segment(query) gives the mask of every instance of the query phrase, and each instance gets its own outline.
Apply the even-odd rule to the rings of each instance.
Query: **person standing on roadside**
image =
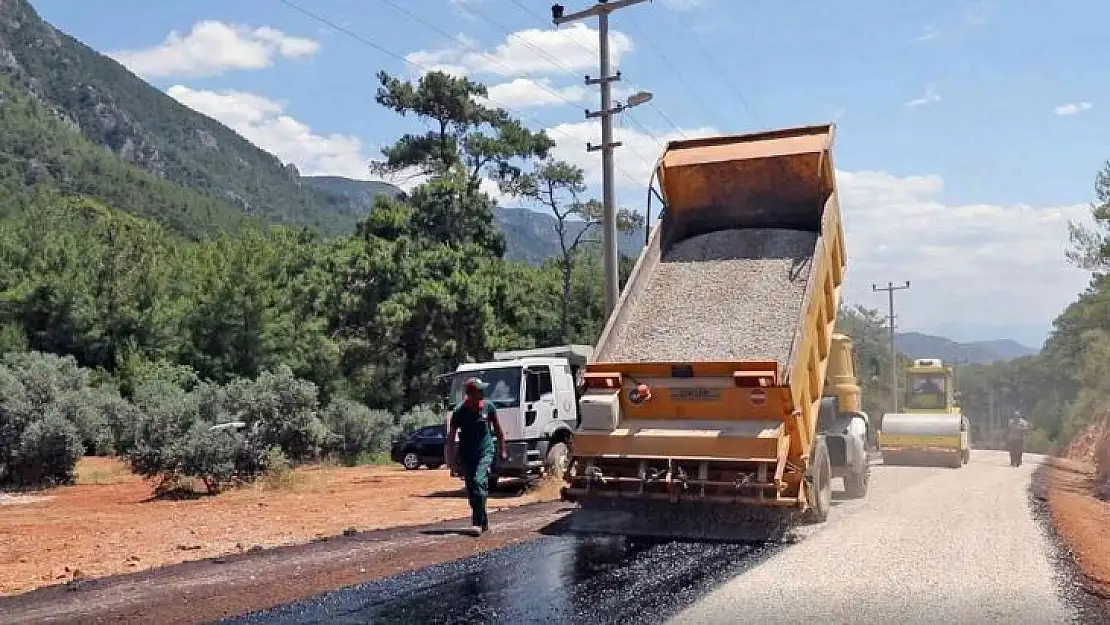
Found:
[[[497,418],[496,408],[484,398],[485,383],[477,378],[470,378],[464,383],[465,395],[463,402],[453,411],[445,449],[447,462],[452,466],[458,465],[462,472],[470,506],[472,510],[472,525],[483,533],[489,530],[486,508],[489,486],[489,474],[494,459],[495,447],[494,438],[497,438],[497,450],[502,460],[508,459],[504,435]]]
[[[1010,467],[1018,467],[1021,465],[1024,448],[1029,428],[1028,423],[1023,419],[1018,411],[1015,411],[1006,427],[1007,444],[1010,455]]]

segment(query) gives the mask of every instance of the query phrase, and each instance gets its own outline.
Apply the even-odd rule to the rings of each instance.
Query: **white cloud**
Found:
[[[362,143],[357,137],[339,134],[324,135],[314,132],[309,126],[285,113],[283,104],[258,95],[236,91],[216,91],[197,90],[181,85],[175,85],[167,89],[167,94],[187,106],[223,123],[262,149],[273,154],[283,161],[294,163],[303,175],[338,175],[363,180],[370,179],[368,167],[371,159]]]
[[[939,94],[932,85],[926,87],[924,95],[909,101],[906,104],[907,107],[916,107],[933,104],[938,102],[942,99]]]
[[[589,93],[584,85],[574,85],[562,88],[554,87],[549,79],[544,78],[538,79],[518,78],[506,83],[496,84],[488,87],[489,105],[512,109],[548,106],[556,106],[582,102]]]
[[[598,32],[581,22],[555,30],[529,29],[513,33],[501,44],[489,51],[479,50],[479,42],[460,34],[451,47],[437,50],[422,50],[406,55],[406,60],[419,67],[431,70],[440,70],[459,75],[472,74],[488,74],[512,76],[562,73],[568,71],[596,70],[598,61]],[[618,65],[621,57],[633,49],[631,39],[622,32],[610,30],[610,52],[614,65]]]
[[[295,164],[302,175],[335,175],[360,180],[372,180],[381,178],[370,174],[369,165],[376,157],[371,157],[358,137],[339,134],[323,135],[315,132],[306,124],[286,114],[283,104],[258,95],[244,92],[195,90],[182,85],[173,85],[166,93],[185,105],[226,125],[260,148],[274,155],[283,162]],[[408,192],[429,178],[411,170],[396,173],[387,180]],[[505,198],[496,184],[484,179],[480,187],[494,198],[500,200]]]
[[[926,26],[922,31],[922,33],[915,38],[916,41],[925,42],[937,39],[941,33],[933,26]]]
[[[1081,102],[1073,102],[1060,105],[1054,108],[1054,114],[1062,116],[1068,116],[1078,114],[1089,110],[1094,106],[1089,102],[1083,101]]]
[[[630,127],[621,127],[615,123],[613,131],[614,140],[623,144],[615,149],[616,186],[645,189],[652,173],[653,168],[666,142],[684,137],[690,138],[715,134],[716,130],[710,127],[688,129],[659,133],[651,136]],[[548,130],[548,135],[557,142],[552,152],[552,157],[578,165],[585,170],[587,185],[601,185],[601,152],[586,152],[586,143],[600,144],[600,122],[592,120],[583,122],[561,124]]]
[[[310,39],[291,36],[271,27],[250,28],[246,26],[207,20],[196,23],[185,36],[173,30],[160,45],[140,50],[115,51],[108,54],[135,73],[148,78],[175,76],[199,77],[217,75],[229,70],[260,69],[271,66],[275,57],[295,58],[313,55],[319,50],[319,43]]]
[[[897,295],[901,330],[932,329],[971,324],[983,327],[1045,326],[1086,286],[1088,273],[1070,267],[1064,259],[1068,220],[1086,221],[1088,208],[1082,204],[1040,207],[1026,205],[946,204],[936,197],[943,191],[943,180],[936,176],[896,176],[880,171],[837,172],[849,260],[846,297],[854,302],[885,309],[885,300],[871,292],[871,283],[911,280],[912,288]]]

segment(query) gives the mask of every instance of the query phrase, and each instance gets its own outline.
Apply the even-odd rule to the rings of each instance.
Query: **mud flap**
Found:
[[[798,511],[788,508],[759,507],[692,501],[677,502],[628,499],[616,500],[590,500],[579,502],[579,507],[570,514],[568,528],[571,533],[614,535],[711,542],[791,542],[793,538],[791,530],[798,522]]]

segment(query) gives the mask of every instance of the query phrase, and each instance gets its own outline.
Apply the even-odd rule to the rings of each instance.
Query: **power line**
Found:
[[[506,36],[511,37],[515,35],[518,41],[541,55],[556,67],[569,75],[576,77],[581,77],[560,61],[550,55],[544,50],[521,37],[506,27],[479,10],[475,5],[469,9],[501,30]],[[631,117],[631,113],[627,110],[621,112],[628,117],[641,131],[654,141],[661,150],[664,145],[656,136],[636,120]],[[654,166],[651,162],[636,150],[631,151],[650,169]],[[564,102],[571,103],[564,98]],[[533,80],[532,83],[540,85]]]
[[[676,11],[674,19],[684,26],[690,35],[690,37],[702,52],[709,62],[714,65],[718,72],[748,112],[760,127],[766,130],[767,126],[760,119],[746,98],[737,86],[728,77],[729,75],[727,71],[720,63],[716,57],[711,54],[701,41],[701,39]]]
[[[663,110],[658,107],[655,102],[648,102],[647,105],[660,115],[659,116],[678,133],[679,137],[686,139],[686,134]],[[518,0],[508,0],[514,3],[520,9],[538,20],[546,26],[547,22],[540,14],[526,7]],[[594,50],[589,49],[576,39],[568,38],[566,40],[573,43],[580,49],[593,54]],[[637,86],[635,82],[625,79],[622,74],[622,79],[628,83],[628,87],[632,88],[637,91],[644,91]]]
[[[455,40],[454,36],[432,23],[402,7],[392,0],[382,0],[398,11],[442,35],[450,40]],[[538,82],[532,81],[534,85],[542,89],[558,99],[569,105],[575,104],[564,96],[546,86]],[[502,61],[486,53],[479,53],[484,57],[496,63],[508,71],[510,75],[514,73],[514,69]],[[620,173],[634,182],[634,184],[640,184],[625,172],[621,171]],[[545,125],[536,120],[542,128]],[[518,111],[522,116],[525,114]],[[648,164],[649,169],[652,167]]]
[[[673,64],[667,56],[656,46],[648,45],[647,47],[663,61],[664,65],[669,66],[674,76],[678,78],[685,88],[685,92],[707,113],[710,118],[718,122],[722,121],[707,103],[705,99],[698,98],[692,94],[696,93],[693,88],[686,79],[686,72],[682,71]],[[639,25],[638,21],[630,16],[629,21],[638,32],[643,36],[645,40],[650,40],[650,38],[644,29]],[[721,123],[721,128],[724,129],[725,125]]]
[[[404,57],[349,29],[342,26],[323,16],[308,10],[288,0],[276,0],[282,4],[300,13],[356,40],[392,58],[426,73],[431,69]],[[487,96],[486,99],[492,104],[502,109],[514,112],[521,117],[528,119],[546,131],[559,134],[571,139],[577,139],[571,133],[555,128],[547,128],[545,123],[539,120],[534,116],[507,106]],[[617,166],[617,171],[636,187],[644,184]]]
[[[455,37],[441,28],[404,8],[396,3],[392,0],[382,0],[386,3],[405,15],[442,35],[450,40],[454,40]],[[540,83],[532,81],[537,87],[546,91],[554,97],[562,101],[567,104],[575,104],[561,94]],[[515,72],[512,67],[500,60],[487,53],[479,53],[480,55],[496,63],[505,69],[511,74]]]

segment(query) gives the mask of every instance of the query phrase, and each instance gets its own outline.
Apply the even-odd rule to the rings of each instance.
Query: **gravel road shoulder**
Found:
[[[0,624],[83,623],[158,623],[162,625],[205,622],[275,606],[340,587],[366,582],[538,538],[545,527],[556,523],[565,515],[566,503],[536,503],[490,514],[495,531],[479,539],[458,531],[470,529],[468,519],[421,526],[378,530],[307,544],[184,563],[143,572],[54,586],[11,597],[0,597]]]

